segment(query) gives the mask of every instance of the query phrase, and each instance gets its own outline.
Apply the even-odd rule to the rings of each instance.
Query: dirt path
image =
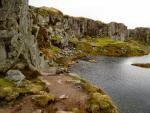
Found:
[[[49,88],[50,92],[51,92],[57,96],[59,99],[59,97],[63,97],[63,96],[67,98],[65,99],[63,99],[57,102],[56,101],[56,105],[61,111],[61,109],[66,110],[70,110],[74,108],[78,108],[84,113],[85,113],[85,106],[84,108],[85,104],[85,100],[86,100],[88,95],[87,94],[82,88],[78,86],[73,84],[67,83],[67,81],[69,81],[74,80],[69,76],[62,75],[60,76],[50,76],[46,77],[46,79],[50,84],[48,88]]]
[[[15,103],[10,103],[10,105],[4,106],[2,107],[1,105],[0,109],[0,113],[55,113],[55,111],[53,111],[53,108],[57,108],[57,110],[71,111],[73,109],[78,108],[81,112],[82,113],[86,113],[85,108],[85,101],[87,100],[88,94],[80,87],[72,83],[69,83],[67,82],[73,80],[73,78],[69,76],[63,75],[56,75],[54,76],[46,76],[44,77],[47,83],[48,87],[51,93],[55,95],[57,99],[56,98],[56,102],[51,105],[44,107],[40,107],[36,105],[35,104],[32,100],[32,96],[27,96],[14,102]],[[40,112],[37,112],[38,111]]]

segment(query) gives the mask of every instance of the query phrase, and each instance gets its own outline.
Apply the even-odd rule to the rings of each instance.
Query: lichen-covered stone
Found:
[[[134,29],[129,29],[128,31],[128,35],[127,39],[130,40],[132,39],[140,41],[145,43],[149,43],[150,41],[150,28],[139,27]]]
[[[5,72],[10,68],[17,62],[21,60],[21,61],[25,61],[31,67],[37,68],[37,69],[43,66],[44,66],[44,61],[43,63],[39,54],[36,37],[32,36],[31,31],[31,22],[30,15],[28,12],[28,0],[5,0],[1,0],[2,6],[1,8],[0,6],[0,15],[1,13],[0,22],[0,54],[1,52],[0,59],[0,70],[1,72]]]
[[[23,73],[18,70],[9,70],[7,73],[7,74],[6,78],[10,80],[15,81],[18,85],[22,82],[21,81],[25,79],[25,76],[22,74]]]
[[[120,23],[111,22],[110,24],[109,22],[109,35],[113,38],[111,39],[118,40],[125,41],[125,40],[127,36],[127,28],[124,24]]]

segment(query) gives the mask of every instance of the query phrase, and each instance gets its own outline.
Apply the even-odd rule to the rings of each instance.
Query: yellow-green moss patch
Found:
[[[89,99],[88,99],[86,104],[86,108],[89,113],[118,113],[118,112],[116,108],[113,104],[111,100],[107,95],[103,95],[99,93],[93,93]]]
[[[115,56],[139,56],[144,55],[149,53],[149,49],[148,48],[150,47],[146,46],[145,46],[135,41],[125,42],[121,41],[113,40],[108,37],[104,38],[84,38],[78,41],[77,40],[75,41],[74,42],[76,46],[77,54],[78,52],[77,56],[81,56],[79,55],[81,54],[85,56],[92,55],[98,55]]]
[[[107,94],[102,90],[96,86],[85,80],[81,78],[76,74],[71,74],[71,75],[75,81],[73,81],[71,82],[79,85],[81,85],[81,86],[89,95],[89,96],[86,102],[85,107],[87,112],[90,113],[118,113],[117,107],[114,104],[109,96],[107,96]]]
[[[0,96],[1,102],[6,101],[10,101],[14,100],[20,96],[20,95],[31,94],[35,94],[40,92],[41,91],[46,91],[46,87],[44,82],[38,78],[37,78],[30,80],[26,80],[22,81],[22,82],[19,86],[15,86],[17,85],[12,81],[10,81],[4,78],[0,78]]]
[[[53,94],[44,92],[42,94],[38,95],[34,95],[32,98],[33,101],[37,104],[42,107],[44,107],[50,103],[48,102],[53,102],[55,100],[55,96]]]
[[[52,7],[51,8],[43,6],[44,7],[36,7],[30,6],[30,10],[34,12],[43,16],[48,16],[48,14],[53,14],[62,15],[64,14],[60,11]]]

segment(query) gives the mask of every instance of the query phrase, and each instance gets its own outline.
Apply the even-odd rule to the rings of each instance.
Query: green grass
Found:
[[[9,80],[5,78],[0,78],[0,99],[2,99],[4,100],[0,102],[0,103],[4,101],[11,101],[17,99],[18,96],[19,98],[20,94],[35,94],[41,92],[39,91],[44,91],[46,90],[45,83],[41,82],[43,81],[39,79],[26,80],[22,81],[22,82],[19,86],[15,86],[17,85],[12,81]]]
[[[103,95],[99,93],[93,93],[89,99],[87,100],[86,104],[86,108],[89,113],[118,113],[117,109],[113,104],[111,100],[107,95]]]
[[[54,35],[54,37],[53,35],[51,39],[57,41],[61,41],[62,39],[63,38],[58,35]]]
[[[62,15],[64,14],[60,11],[54,8],[42,7],[36,7],[30,6],[30,11],[34,12],[43,16],[48,16],[48,14],[53,14]]]
[[[15,86],[14,82],[13,82],[9,80],[4,78],[0,78],[0,86],[5,87],[11,87]]]
[[[87,81],[83,79],[78,76],[72,76],[75,81],[76,79],[77,83],[79,83],[84,90],[88,92],[89,96],[90,97],[86,100],[85,105],[86,111],[89,113],[118,113],[117,107],[114,104],[109,96],[107,96],[107,94],[101,89]]]
[[[53,53],[58,53],[60,50],[61,49],[56,46],[53,46],[52,44],[51,49]]]
[[[139,56],[144,55],[149,53],[148,47],[141,44],[135,41],[129,42],[125,42],[121,41],[113,40],[108,37],[104,38],[87,38],[89,39],[84,38],[79,41],[73,42],[76,43],[76,47],[77,51],[82,51],[82,54],[85,54],[85,56],[90,55],[98,55],[115,56]]]

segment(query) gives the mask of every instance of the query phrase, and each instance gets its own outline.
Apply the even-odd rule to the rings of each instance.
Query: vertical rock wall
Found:
[[[124,41],[126,39],[127,35],[127,26],[123,25],[125,24],[112,22],[110,23],[109,24],[110,28],[109,26],[109,34],[112,38],[112,39]]]
[[[42,63],[42,58],[40,58],[39,53],[37,46],[37,42],[35,38],[31,34],[31,24],[30,17],[28,13],[28,0],[0,0],[0,72],[4,72],[6,71],[13,66],[16,62],[23,61],[27,63],[32,67],[40,68]]]
[[[129,40],[132,39],[147,43],[150,43],[150,28],[138,27],[140,28],[130,29],[128,31],[128,35],[127,39]]]

